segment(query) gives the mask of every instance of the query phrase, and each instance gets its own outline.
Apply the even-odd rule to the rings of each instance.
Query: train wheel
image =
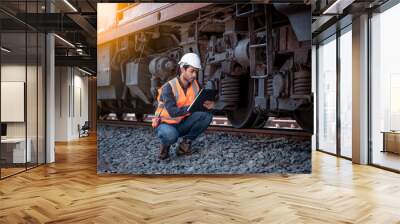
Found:
[[[305,106],[300,108],[295,111],[294,112],[294,117],[297,122],[303,129],[304,130],[308,132],[313,133],[313,109],[312,105],[308,105],[310,106]]]
[[[136,120],[142,122],[144,119],[144,114],[142,113],[135,113],[135,116]]]
[[[266,123],[266,122],[268,119],[268,117],[267,117],[262,114],[258,114],[252,126],[254,128],[255,128],[259,129],[264,127]]]
[[[104,104],[100,102],[100,104],[97,104],[97,118],[100,120],[104,120],[106,117],[110,112],[107,110],[105,108]]]
[[[118,112],[117,114],[116,112],[116,116],[117,120],[122,121],[124,116],[123,117],[123,113]]]
[[[229,120],[233,127],[238,128],[242,128],[251,127],[255,120],[257,116],[253,111],[254,103],[254,90],[255,80],[250,78],[251,77],[247,76],[242,78],[240,88],[240,93],[241,93],[240,97],[239,106],[236,110],[227,112],[227,116]]]

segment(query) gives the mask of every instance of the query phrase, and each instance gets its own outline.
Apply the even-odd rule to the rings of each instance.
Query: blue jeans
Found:
[[[184,119],[184,120],[177,124],[169,124],[161,123],[156,129],[156,134],[158,138],[160,138],[162,145],[171,145],[178,141],[178,137],[183,137],[192,140],[196,139],[199,135],[205,131],[211,122],[213,117],[211,113],[207,112],[194,112],[194,113]]]

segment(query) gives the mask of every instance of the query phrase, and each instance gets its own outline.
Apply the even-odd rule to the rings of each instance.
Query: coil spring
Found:
[[[311,73],[305,71],[294,72],[293,93],[296,95],[307,95],[311,93]]]
[[[264,94],[271,96],[269,95],[273,95],[273,77],[271,76],[269,76],[266,81],[267,84],[264,92],[266,93]]]
[[[240,100],[240,79],[227,76],[225,78],[221,79],[221,89],[220,100],[227,102],[234,103],[239,102]]]

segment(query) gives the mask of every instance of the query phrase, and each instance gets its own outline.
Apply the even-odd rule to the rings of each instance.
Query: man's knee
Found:
[[[197,118],[198,120],[202,120],[211,122],[212,118],[212,114],[210,112],[206,112],[198,111],[199,112],[195,112],[191,115]]]
[[[178,134],[176,130],[172,127],[167,126],[162,124],[162,125],[159,126],[157,131],[157,135],[161,140],[164,144],[171,145],[178,141]]]
[[[205,119],[209,125],[212,121],[213,117],[212,113],[208,112],[204,112],[206,113],[205,118]]]
[[[198,122],[202,124],[202,126],[207,127],[208,127],[208,126],[212,121],[212,117],[213,117],[212,113],[208,112],[194,112],[193,115],[195,115],[197,117],[197,121],[195,122]]]

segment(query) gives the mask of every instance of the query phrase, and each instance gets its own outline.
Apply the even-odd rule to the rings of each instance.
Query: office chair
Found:
[[[89,135],[89,130],[90,128],[89,121],[85,121],[84,126],[83,124],[81,128],[79,124],[78,126],[79,138],[84,137],[90,136]]]

